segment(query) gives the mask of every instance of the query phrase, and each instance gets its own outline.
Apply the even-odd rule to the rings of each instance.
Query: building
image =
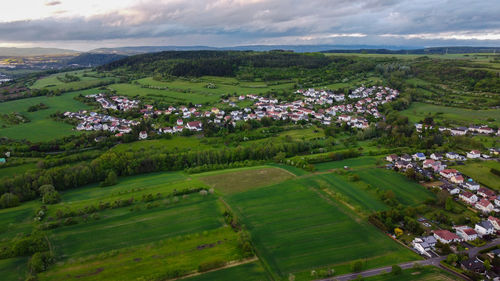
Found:
[[[489,213],[493,211],[494,207],[494,205],[487,199],[484,198],[475,204],[475,208],[479,210],[484,213]]]
[[[142,140],[147,139],[148,136],[146,131],[141,131],[139,134],[139,139]]]
[[[500,230],[500,219],[492,216],[489,216],[488,219],[493,226],[497,231]]]
[[[477,150],[473,150],[467,153],[467,158],[471,159],[475,159],[480,158],[481,154],[481,152]]]
[[[392,162],[397,161],[398,157],[396,154],[393,154],[386,156],[386,160],[389,162]]]
[[[482,237],[486,235],[490,235],[495,233],[495,229],[493,225],[489,220],[484,220],[486,221],[481,221],[480,223],[476,224],[474,229],[478,234],[481,238]]]
[[[417,153],[413,155],[412,156],[415,161],[423,161],[427,158],[426,157],[424,153]]]
[[[466,191],[459,195],[459,197],[460,199],[469,204],[474,204],[478,201],[478,197],[474,194],[470,192]]]
[[[477,239],[478,237],[478,233],[473,229],[469,227],[465,227],[461,228],[458,228],[457,231],[457,235],[462,239],[465,241],[472,241]]]
[[[452,182],[458,184],[462,184],[464,181],[464,179],[462,175],[454,175],[456,176],[452,176],[450,180]]]
[[[486,269],[484,265],[481,261],[476,258],[470,258],[470,259],[460,262],[461,266],[462,269],[474,272],[480,274],[484,274],[486,271]]]
[[[473,180],[469,178],[469,179],[462,185],[466,188],[472,191],[476,191],[479,190],[480,186],[480,185]]]
[[[478,189],[477,193],[478,195],[488,199],[491,200],[495,200],[497,197],[494,191],[491,190],[484,187],[482,187]]]
[[[430,251],[434,249],[437,242],[436,238],[433,236],[427,236],[425,237],[421,237],[415,238],[412,242],[413,248],[419,252],[420,254],[425,255],[429,257],[431,257]]]
[[[193,122],[188,122],[186,126],[186,128],[192,131],[201,131],[202,129],[202,123],[199,121],[191,121]]]
[[[458,175],[458,171],[454,169],[445,169],[440,172],[440,175],[448,179],[450,179],[454,176]]]
[[[434,230],[433,233],[435,238],[439,241],[445,244],[447,244],[455,242],[459,242],[462,240],[457,235],[447,230]]]
[[[432,153],[430,156],[431,159],[438,161],[443,159],[443,158],[442,154],[438,153]]]

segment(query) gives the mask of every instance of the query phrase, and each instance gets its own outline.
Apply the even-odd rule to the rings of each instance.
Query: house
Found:
[[[141,131],[139,134],[139,139],[142,140],[147,139],[148,136],[146,131]]]
[[[407,154],[403,154],[405,155],[402,155],[400,159],[403,161],[409,162],[413,159]]]
[[[475,159],[480,158],[481,154],[481,152],[477,150],[473,150],[467,153],[467,158],[471,159]]]
[[[492,216],[489,216],[488,219],[493,226],[497,231],[500,230],[500,219]]]
[[[183,120],[182,119],[178,119],[176,123],[178,126],[184,125],[183,124]]]
[[[458,228],[457,231],[457,235],[462,239],[465,241],[472,241],[477,239],[478,237],[478,233],[473,229],[469,227],[466,227],[462,228]]]
[[[459,195],[459,197],[460,199],[469,204],[475,204],[479,198],[474,194],[470,192],[466,191]]]
[[[448,191],[451,195],[455,195],[460,193],[461,190],[455,186],[450,184],[445,184],[441,186],[441,189],[444,190]]]
[[[455,242],[459,242],[462,240],[457,235],[447,230],[434,230],[433,233],[435,238],[439,241],[445,244],[447,244]]]
[[[469,179],[462,185],[466,188],[472,191],[476,191],[479,190],[480,186],[480,185],[473,180],[471,179]]]
[[[427,236],[425,237],[419,237],[415,238],[412,242],[413,248],[417,250],[420,254],[425,255],[429,257],[432,255],[428,253],[432,250],[433,250],[437,241],[434,236]]]
[[[486,272],[486,269],[484,265],[481,261],[476,258],[471,258],[467,260],[465,260],[460,262],[461,268],[465,270],[474,272],[480,274],[482,274]]]
[[[486,235],[490,235],[495,233],[495,229],[493,225],[489,220],[487,220],[483,221],[479,222],[481,223],[475,224],[475,230],[478,234],[481,237]]]
[[[446,158],[453,160],[456,160],[460,158],[460,155],[454,152],[447,152],[446,154]]]
[[[424,161],[423,162],[423,168],[432,168],[432,167],[436,162],[436,161],[432,159],[428,159]]]
[[[397,161],[398,157],[396,154],[393,154],[386,156],[386,160],[389,162],[392,162]]]
[[[395,166],[396,168],[401,169],[406,169],[410,164],[411,166],[411,163],[406,161],[396,161]]]
[[[458,184],[462,184],[464,181],[464,179],[462,175],[454,175],[456,176],[452,176],[450,180],[452,182]]]
[[[192,131],[201,131],[202,129],[202,123],[199,121],[191,121],[193,122],[188,122],[186,126],[186,128]]]
[[[489,213],[493,211],[494,207],[494,205],[487,199],[484,198],[475,204],[475,208],[483,212],[484,213]]]
[[[477,192],[478,195],[489,199],[490,200],[495,200],[497,197],[494,191],[491,190],[484,187],[480,187]]]
[[[494,200],[494,202],[496,206],[500,206],[500,196],[497,196]]]
[[[438,161],[438,160],[442,160],[443,158],[443,156],[439,153],[432,153],[430,156],[431,159]]]
[[[458,171],[454,169],[445,169],[440,172],[440,175],[448,179],[450,179],[454,176],[458,175]]]
[[[422,161],[426,159],[426,157],[424,153],[417,153],[413,155],[412,156],[415,161]]]

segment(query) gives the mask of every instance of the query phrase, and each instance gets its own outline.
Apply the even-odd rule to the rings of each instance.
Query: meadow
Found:
[[[175,151],[194,150],[199,149],[201,150],[211,147],[201,142],[201,139],[194,137],[172,136],[174,137],[167,139],[143,140],[130,143],[119,144],[110,149],[111,151],[122,152],[127,152],[140,150],[147,149],[161,149],[163,150],[167,148],[171,151]]]
[[[50,115],[57,112],[74,111],[89,109],[90,107],[85,104],[73,99],[80,94],[84,95],[99,92],[95,89],[82,91],[67,93],[57,96],[43,96],[17,100],[0,103],[0,112],[5,113],[17,112],[28,118],[31,122],[14,125],[4,124],[0,119],[0,137],[6,137],[14,139],[25,139],[31,141],[47,141],[78,133],[80,132],[73,130],[75,126],[62,122],[58,122],[53,120]],[[49,109],[40,110],[33,112],[27,112],[29,107],[41,103],[47,105]]]
[[[25,163],[27,164],[22,164],[17,166],[5,167],[1,167],[0,165],[0,179],[4,178],[5,177],[13,177],[13,176],[22,174],[27,171],[30,170],[36,169],[36,164],[34,163]]]
[[[188,278],[181,279],[187,281],[211,281],[215,280],[220,281],[232,281],[236,280],[241,281],[262,281],[269,280],[267,274],[264,269],[259,262],[252,262],[225,269],[215,271]]]
[[[442,269],[432,266],[427,266],[419,268],[414,268],[403,270],[400,275],[395,275],[391,273],[388,273],[371,277],[365,278],[362,280],[369,281],[396,281],[400,280],[415,281],[448,281],[457,280],[455,276],[448,272]]]
[[[500,170],[500,163],[495,161],[482,161],[480,162],[468,162],[464,165],[456,166],[452,167],[458,170],[462,173],[473,179],[477,182],[490,188],[500,191],[500,176],[491,173],[491,168],[496,168],[494,169]]]
[[[500,125],[500,109],[477,110],[473,110],[461,108],[434,105],[418,102],[413,102],[408,109],[401,111],[401,114],[407,116],[410,122],[417,123],[427,117],[433,117],[435,121],[446,121],[452,124],[461,125],[486,124]]]
[[[240,215],[245,226],[251,234],[259,257],[264,261],[269,268],[279,276],[284,277],[293,272],[310,278],[310,270],[328,266],[334,268],[338,274],[350,272],[350,263],[355,260],[362,259],[366,268],[418,259],[416,255],[394,242],[377,229],[361,219],[354,213],[335,202],[327,199],[316,190],[310,187],[310,178],[291,180],[275,185],[251,190],[229,196],[227,201]]]
[[[89,88],[96,87],[104,83],[109,83],[115,80],[114,78],[106,77],[95,77],[97,73],[92,71],[86,70],[77,70],[79,71],[74,71],[58,73],[47,76],[37,80],[30,88],[35,89],[47,89],[51,90],[72,91]],[[77,77],[81,80],[70,82],[63,82],[57,78],[63,78],[67,74],[72,75]]]

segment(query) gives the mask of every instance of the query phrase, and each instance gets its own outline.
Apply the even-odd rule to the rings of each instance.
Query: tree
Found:
[[[453,209],[453,198],[452,200],[451,196],[450,196],[446,198],[445,206],[445,210],[450,211]]]
[[[106,178],[101,184],[101,186],[111,186],[117,184],[117,176],[116,174],[112,169],[108,174]]]
[[[10,193],[4,193],[0,198],[0,208],[8,208],[18,206],[20,203],[18,196],[14,194]]]
[[[392,271],[391,271],[394,275],[398,275],[402,273],[402,268],[398,265],[393,265],[392,267]]]
[[[446,258],[446,262],[451,265],[455,265],[455,264],[458,260],[458,256],[455,254],[451,254]]]
[[[57,191],[54,191],[50,192],[43,194],[42,199],[42,203],[47,204],[53,204],[57,203],[61,201],[61,197],[59,193]]]
[[[352,271],[355,272],[360,272],[362,269],[363,265],[361,260],[359,260],[355,261],[352,265]]]
[[[490,270],[491,268],[491,263],[489,259],[486,259],[483,264],[485,266],[486,270]]]

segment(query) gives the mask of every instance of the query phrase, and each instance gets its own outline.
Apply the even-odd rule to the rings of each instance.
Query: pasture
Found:
[[[215,280],[220,281],[232,281],[236,280],[241,281],[262,281],[269,280],[265,271],[259,262],[252,262],[224,269],[214,271],[188,278],[181,279],[187,281],[211,281]]]
[[[123,152],[136,151],[144,149],[157,149],[173,151],[183,151],[188,150],[205,149],[210,147],[203,143],[202,143],[200,139],[194,136],[190,137],[178,136],[173,136],[172,138],[168,139],[145,140],[137,141],[130,143],[119,144],[113,147],[110,151]]]
[[[397,281],[401,280],[414,281],[449,281],[456,280],[456,276],[444,270],[437,267],[431,266],[426,266],[421,268],[415,269],[409,269],[403,270],[400,275],[395,275],[391,273],[388,273],[366,278],[362,280],[369,281]]]
[[[16,112],[20,113],[28,118],[31,122],[14,125],[9,125],[0,123],[0,137],[6,137],[14,139],[25,139],[31,141],[47,141],[78,133],[72,125],[62,122],[58,122],[53,120],[50,115],[57,112],[74,111],[89,109],[90,107],[74,99],[79,93],[84,95],[99,92],[95,89],[68,93],[57,96],[44,96],[22,99],[0,103],[0,112],[5,113],[9,113]],[[29,106],[43,103],[50,108],[33,112],[27,112]]]
[[[449,121],[450,124],[464,125],[481,124],[487,124],[500,125],[500,109],[474,110],[461,108],[441,106],[417,102],[413,102],[408,109],[401,111],[401,114],[408,117],[410,122],[417,123],[427,117],[433,117],[435,121]]]
[[[480,162],[468,162],[464,165],[456,166],[452,168],[454,168],[460,171],[460,172],[473,179],[477,182],[490,188],[500,191],[500,176],[491,173],[491,168],[496,168],[494,169],[500,170],[500,163],[495,161],[484,161]]]
[[[87,70],[77,70],[79,71],[74,71],[58,73],[47,76],[40,79],[35,82],[30,88],[33,89],[46,89],[53,90],[70,91],[74,91],[87,88],[96,87],[103,83],[107,83],[112,82],[115,78],[107,77],[97,77],[95,72]],[[72,75],[77,77],[81,80],[70,82],[64,82],[57,78],[63,78],[67,74]]]
[[[0,179],[4,178],[5,177],[12,177],[16,175],[20,175],[29,170],[33,170],[37,168],[35,163],[25,163],[27,164],[22,164],[17,166],[5,167],[1,167],[0,165]]]
[[[211,187],[215,188],[223,194],[232,194],[242,192],[254,188],[275,184],[295,177],[293,174],[283,169],[270,167],[248,169],[226,170],[223,171],[225,172],[200,174],[199,179]]]
[[[242,256],[238,247],[238,235],[228,227],[224,227],[210,231],[206,231],[192,235],[185,235],[159,241],[147,245],[137,246],[110,252],[105,252],[97,256],[89,257],[80,261],[68,262],[57,265],[49,271],[39,275],[39,280],[142,280],[165,280],[197,272],[199,265],[213,261],[224,263],[240,260]]]
[[[20,281],[24,280],[27,272],[27,268],[26,266],[28,262],[28,257],[20,257],[18,258],[0,259],[0,271],[1,279],[5,281]]]
[[[328,266],[334,268],[338,274],[349,272],[351,262],[358,259],[365,261],[365,268],[368,268],[418,259],[416,255],[394,242],[373,226],[363,221],[351,211],[324,197],[320,192],[310,187],[310,178],[291,180],[275,185],[251,190],[229,196],[227,201],[240,216],[245,226],[250,232],[258,254],[272,271],[283,278],[292,272],[297,272],[310,277],[310,270]]]
[[[363,157],[352,158],[339,161],[335,161],[319,163],[314,165],[317,171],[326,171],[334,169],[342,169],[346,166],[349,168],[360,168],[375,167],[375,166],[380,158],[375,157],[371,156],[361,156]]]

